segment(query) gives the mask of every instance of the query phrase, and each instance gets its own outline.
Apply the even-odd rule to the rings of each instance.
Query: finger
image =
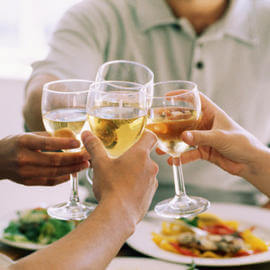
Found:
[[[91,161],[94,162],[94,160],[103,159],[109,158],[108,157],[101,141],[94,135],[89,131],[84,131],[81,136],[82,140],[87,151],[90,155],[91,157]]]
[[[190,104],[194,102],[195,95],[194,95],[193,91],[188,90],[184,89],[177,89],[179,90],[174,90],[167,93],[166,95],[168,100],[172,99],[180,101],[180,100],[187,103],[191,103]]]
[[[51,178],[47,178],[46,180],[46,184],[44,185],[49,186],[55,186],[63,183],[70,180],[70,175],[65,175],[63,176]]]
[[[26,149],[18,158],[18,162],[20,166],[30,165],[43,166],[48,166],[56,167],[69,165],[82,163],[83,162],[89,160],[89,155],[86,151],[73,153],[61,152],[41,152],[33,151]]]
[[[181,89],[177,89],[179,90],[174,90],[170,91],[165,95],[168,96],[173,96],[185,94],[190,93],[190,91],[189,90]]]
[[[202,159],[202,157],[201,152],[197,149],[193,150],[192,150],[182,153],[181,156],[181,162],[182,164],[186,164],[197,160]],[[171,165],[172,167],[173,164],[179,166],[180,164],[180,160],[179,158],[175,158],[170,157],[167,161],[169,165]]]
[[[155,150],[158,155],[163,155],[167,153],[163,151],[162,151],[158,146]]]
[[[46,137],[52,137],[52,136],[49,132],[43,131],[39,131],[37,132],[32,132],[32,134],[33,134]]]
[[[145,130],[139,141],[134,144],[131,149],[141,148],[145,149],[147,151],[148,149],[149,153],[156,144],[157,142],[157,137],[152,132]]]
[[[78,164],[89,160],[90,156],[89,156],[88,152],[85,151],[83,152],[69,153],[65,152],[61,153],[57,152],[44,152],[41,153],[39,152],[34,153],[41,158],[37,161],[42,166],[57,166],[55,167],[61,166],[65,166],[74,164]],[[37,163],[35,164],[38,165]]]
[[[207,146],[218,148],[224,138],[225,139],[223,135],[224,135],[223,132],[215,131],[211,130],[209,131],[189,131],[183,132],[182,137],[183,141],[190,145]]]
[[[168,161],[168,164],[172,166],[173,165],[179,166],[180,164],[180,159],[178,158],[169,157],[167,161]]]
[[[200,93],[200,97],[202,108],[203,111],[207,109],[207,112],[211,112],[211,114],[215,114],[213,113],[217,110],[222,111],[215,103],[204,94],[202,92],[198,92]]]
[[[209,98],[202,93],[200,91],[201,108],[201,112],[200,119],[199,123],[197,127],[197,130],[209,130],[212,128],[215,118],[217,111],[221,111],[221,109],[217,107],[217,105],[212,102]]]
[[[70,138],[63,138],[55,137],[41,136],[34,134],[26,134],[21,137],[20,142],[22,146],[27,147],[33,150],[34,150],[55,151],[64,149],[68,149],[77,148],[80,146],[80,142],[74,139]]]
[[[39,177],[29,178],[22,181],[20,183],[27,186],[54,186],[65,182],[69,180],[70,179],[70,175],[68,174],[69,175],[65,175],[57,177]]]
[[[184,164],[192,162],[197,160],[202,159],[202,157],[201,152],[197,149],[193,150],[192,150],[182,153],[181,156],[181,163]]]
[[[29,178],[29,177],[33,178],[37,176],[40,177],[54,177],[61,176],[78,172],[89,167],[89,163],[90,162],[86,161],[79,164],[69,165],[70,166],[54,167],[50,167],[30,166],[25,166],[20,169],[20,176],[22,177]]]
[[[90,160],[91,158],[90,154],[88,152],[84,146],[81,148],[81,153],[83,153],[86,157],[87,155],[87,160]]]

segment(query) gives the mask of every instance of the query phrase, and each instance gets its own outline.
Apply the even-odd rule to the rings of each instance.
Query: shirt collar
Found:
[[[178,24],[177,21],[170,8],[165,1],[166,0],[136,0],[136,6],[137,14],[139,22],[139,25],[142,31],[146,31],[154,27],[163,25]]]
[[[231,0],[230,6],[224,19],[224,34],[232,37],[243,42],[254,46],[257,42],[257,37],[255,11],[256,6],[255,2],[256,0]]]
[[[214,38],[222,38],[225,34],[245,43],[252,45],[256,44],[257,40],[256,33],[256,28],[254,11],[255,7],[255,0],[231,0],[231,3],[224,17],[216,23],[211,26],[199,39],[206,40]],[[164,25],[177,25],[182,24],[185,19],[183,18],[176,18],[165,0],[136,0],[136,8],[140,27],[142,31],[146,31],[154,27]]]

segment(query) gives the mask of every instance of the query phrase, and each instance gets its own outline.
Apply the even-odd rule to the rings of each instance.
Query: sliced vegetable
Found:
[[[264,241],[257,237],[249,230],[245,230],[240,234],[243,239],[246,243],[250,245],[251,249],[257,252],[261,252],[269,250],[268,249],[268,247]]]
[[[181,220],[188,224],[189,225],[193,226],[198,227],[198,223],[199,217],[198,216],[192,219],[183,218],[179,219]]]
[[[190,219],[180,219],[169,222],[163,222],[160,234],[156,233],[153,233],[153,241],[161,248],[167,251],[176,253],[187,256],[193,257],[216,258],[214,259],[247,256],[266,251],[268,250],[268,244],[264,241],[253,234],[254,226],[252,226],[248,229],[244,231],[238,230],[239,222],[234,220],[223,220],[216,216],[208,213],[198,215],[196,218]],[[206,235],[196,234],[196,232],[188,225],[197,226],[209,233]]]
[[[186,256],[197,257],[199,256],[196,254],[191,250],[180,246],[179,244],[175,243],[170,243],[175,249],[179,253]]]
[[[18,219],[14,220],[9,223],[8,227],[4,229],[4,238],[12,241],[19,242],[28,242],[42,244],[49,244],[59,239],[74,229],[76,224],[72,221],[66,221],[53,219],[48,216],[46,209],[42,208],[35,208],[35,209],[18,212],[17,211]]]
[[[212,234],[221,235],[234,234],[236,231],[233,229],[225,225],[219,224],[211,226],[206,226],[202,228],[203,230],[207,231]]]

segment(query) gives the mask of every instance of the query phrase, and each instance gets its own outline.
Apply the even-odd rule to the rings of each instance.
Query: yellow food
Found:
[[[162,222],[161,230],[160,233],[152,233],[152,239],[158,247],[164,250],[175,253],[188,256],[219,259],[220,258],[226,258],[242,256],[246,256],[261,252],[264,252],[268,250],[268,246],[264,241],[253,234],[252,229],[247,229],[243,231],[239,231],[239,222],[234,220],[224,220],[215,215],[208,213],[202,213],[192,220],[175,220],[171,222]],[[209,232],[207,235],[203,236],[196,235],[191,226],[186,223],[193,223],[191,224]]]
[[[251,249],[257,252],[261,252],[269,250],[268,249],[268,247],[264,241],[254,235],[251,231],[247,229],[241,233],[241,235],[245,242],[249,245]]]

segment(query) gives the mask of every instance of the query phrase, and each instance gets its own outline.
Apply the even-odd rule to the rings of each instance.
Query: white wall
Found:
[[[22,104],[23,106],[24,87],[25,81],[20,79],[0,79],[0,135],[0,139],[8,135],[15,134],[19,133],[23,131]]]

